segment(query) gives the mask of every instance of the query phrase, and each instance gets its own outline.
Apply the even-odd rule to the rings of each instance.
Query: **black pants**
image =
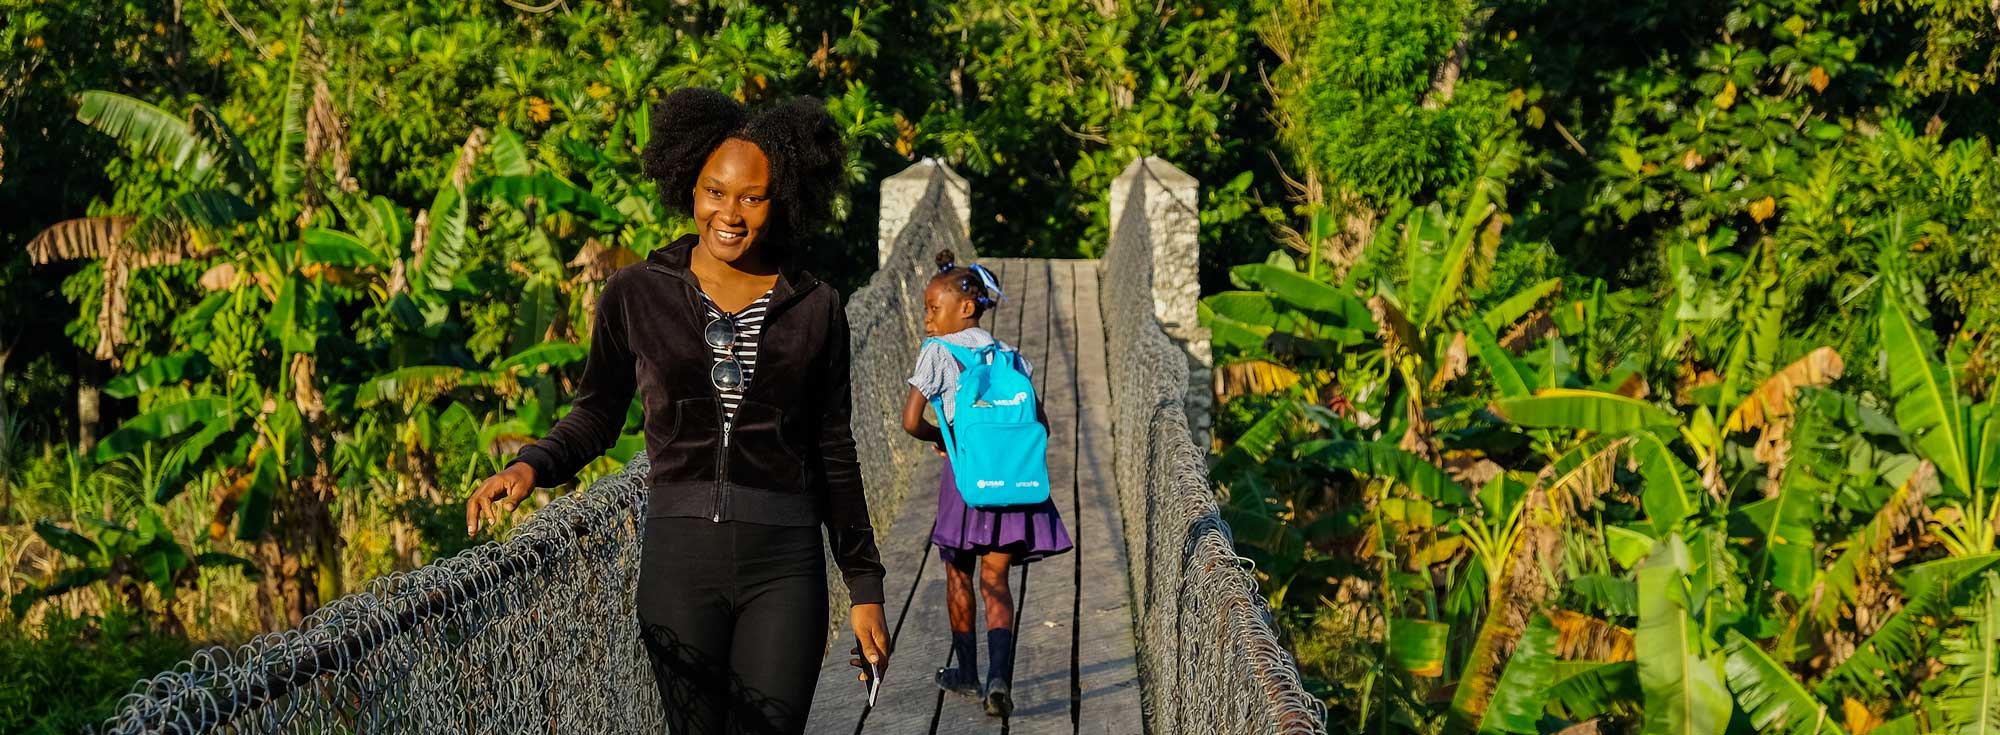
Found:
[[[789,735],[804,731],[826,642],[828,604],[821,532],[815,527],[780,527],[692,518],[650,518],[646,525],[637,600],[642,636],[652,664],[670,732],[676,735],[718,735],[742,733]]]

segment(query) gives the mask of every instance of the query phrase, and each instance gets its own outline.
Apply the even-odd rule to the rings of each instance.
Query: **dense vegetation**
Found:
[[[1223,447],[1214,470],[1240,547],[1253,560],[1338,728],[1375,732],[1984,732],[2000,725],[2000,556],[1993,541],[2000,518],[2000,170],[1995,159],[1996,12],[1986,3],[1803,2],[1453,3],[1362,0],[1280,8],[1290,83],[1274,100],[1296,190],[1308,203],[1282,254],[1232,270],[1236,288],[1203,301],[1217,349]]]
[[[636,174],[649,100],[678,85],[701,84],[750,100],[819,94],[849,133],[852,196],[812,265],[850,287],[873,265],[873,181],[924,155],[947,159],[974,181],[974,235],[983,253],[1088,257],[1102,246],[1106,184],[1136,154],[1163,155],[1203,181],[1204,316],[1218,346],[1217,480],[1231,521],[1337,730],[1545,732],[1581,723],[1610,732],[1933,732],[2000,725],[2000,431],[2000,199],[1997,13],[1985,0],[1642,0],[1627,3],[1250,0],[1158,4],[1044,0],[478,4],[313,0],[257,4],[0,0],[0,486],[0,559],[7,564],[0,730],[67,731],[98,717],[131,678],[200,645],[286,625],[369,578],[462,549],[452,518],[464,488],[549,426],[568,399],[601,279],[685,230]],[[638,449],[631,435],[598,472]]]

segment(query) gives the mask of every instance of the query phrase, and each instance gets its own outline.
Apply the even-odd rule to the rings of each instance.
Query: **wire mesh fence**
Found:
[[[1227,524],[1222,521],[1207,471],[1206,454],[1194,442],[1184,404],[1189,370],[1187,354],[1166,335],[1155,315],[1151,237],[1146,186],[1133,186],[1117,216],[1121,219],[1104,257],[1102,299],[1113,400],[1115,471],[1136,604],[1135,636],[1140,659],[1145,708],[1152,733],[1318,733],[1326,730],[1324,705],[1302,688],[1295,660],[1279,643],[1275,625],[1246,560],[1236,555]]]
[[[263,635],[237,648],[211,648],[139,684],[100,731],[117,735],[221,733],[384,733],[661,732],[658,698],[640,643],[633,607],[647,462],[643,457],[585,491],[559,498],[535,513],[506,540],[482,545],[418,569],[380,577],[362,591],[333,601],[293,629]]]

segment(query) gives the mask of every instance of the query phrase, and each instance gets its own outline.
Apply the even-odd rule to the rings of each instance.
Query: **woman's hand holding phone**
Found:
[[[878,683],[881,675],[888,667],[888,640],[882,603],[868,603],[853,606],[850,616],[851,624],[856,635],[857,644],[851,652],[857,657],[850,660],[850,664],[860,669],[856,679],[865,683]]]

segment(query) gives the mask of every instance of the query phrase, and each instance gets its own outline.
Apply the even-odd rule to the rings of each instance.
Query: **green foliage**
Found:
[[[1280,618],[1319,641],[1304,670],[1338,678],[1312,683],[1352,731],[1422,731],[1442,717],[1463,731],[1551,732],[1589,720],[1609,732],[1833,732],[1910,729],[1943,715],[1907,692],[1948,693],[1963,724],[1979,723],[1980,681],[1921,663],[1949,655],[1973,667],[1993,542],[1996,412],[1992,308],[1993,176],[1966,166],[1991,159],[1986,121],[1954,139],[1935,127],[1919,135],[1900,116],[1910,88],[1871,89],[1880,106],[1857,107],[1860,67],[1881,68],[1881,52],[1852,35],[1872,15],[1817,14],[1733,2],[1714,22],[1729,37],[1659,56],[1634,56],[1570,27],[1700,28],[1711,9],[1647,4],[1587,14],[1508,4],[1457,16],[1436,5],[1360,24],[1386,5],[1361,3],[1320,15],[1387,32],[1319,41],[1375,50],[1293,63],[1318,93],[1421,101],[1462,27],[1472,55],[1460,83],[1516,86],[1478,138],[1449,143],[1465,165],[1381,163],[1354,180],[1317,148],[1286,144],[1376,226],[1364,245],[1325,266],[1277,257],[1233,271],[1236,289],[1203,299],[1224,393],[1215,467],[1241,552],[1256,559]],[[1416,630],[1450,629],[1419,676],[1410,665]],[[1345,639],[1321,633],[1326,620],[1389,622]],[[1402,112],[1441,118],[1471,99],[1426,107],[1405,100]],[[1346,126],[1336,110],[1321,108],[1307,136]],[[1841,11],[1888,14],[1937,10],[1913,4]],[[1308,562],[1332,576],[1312,581],[1295,572]],[[1322,612],[1294,613],[1310,590]]]
[[[1987,733],[2000,731],[2000,578],[1988,572],[1983,592],[1958,611],[1958,624],[1954,633],[1946,638],[1940,662],[1949,668],[1945,678],[1938,710],[1943,725],[1962,733]]]
[[[1832,723],[1828,707],[1800,685],[1782,665],[1772,659],[1741,633],[1732,630],[1725,645],[1727,650],[1726,675],[1730,687],[1737,692],[1741,706],[1750,716],[1758,732],[1776,732],[1816,735],[1845,733],[1842,729]]]
[[[1433,89],[1433,75],[1464,37],[1473,12],[1471,3],[1372,0],[1334,4],[1320,22],[1318,40],[1311,49],[1312,81],[1307,92],[1313,117],[1311,159],[1330,173],[1337,185],[1383,206],[1454,186],[1473,174],[1473,144],[1500,120],[1489,84],[1464,85],[1448,98]]]
[[[1689,584],[1694,562],[1678,534],[1664,539],[1638,572],[1639,598],[1639,626],[1634,634],[1641,686],[1645,693],[1645,733],[1714,733],[1722,731],[1730,713],[1730,698],[1721,683],[1720,674],[1695,617],[1699,604],[1696,596],[1703,593]]]
[[[165,670],[194,652],[197,646],[183,637],[149,629],[144,618],[130,612],[113,612],[100,617],[77,617],[56,613],[43,617],[41,629],[33,634],[11,626],[0,627],[0,678],[9,683],[0,689],[0,731],[41,735],[80,732],[104,723],[133,682]]]
[[[202,567],[225,566],[237,567],[254,577],[257,571],[248,560],[223,552],[193,552],[175,539],[172,531],[154,508],[147,506],[137,511],[138,524],[130,526],[99,518],[81,518],[80,529],[66,528],[46,520],[34,523],[34,532],[46,545],[67,557],[67,562],[47,579],[29,585],[9,597],[9,610],[17,621],[39,602],[106,582],[135,604],[135,612],[142,612],[145,598],[138,586],[149,582],[158,599],[170,604],[183,587],[192,587],[198,580],[198,572]]]

